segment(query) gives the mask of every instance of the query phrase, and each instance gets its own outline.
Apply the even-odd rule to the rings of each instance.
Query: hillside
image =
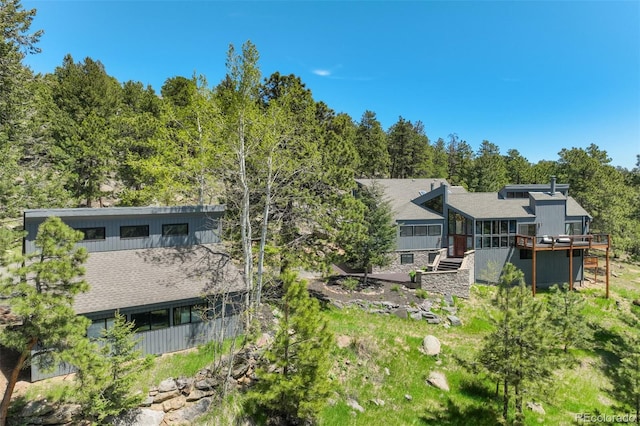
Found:
[[[460,365],[456,358],[471,359],[485,336],[491,329],[492,299],[497,288],[490,286],[474,285],[469,300],[455,299],[456,315],[463,321],[461,326],[451,328],[446,320],[439,324],[430,324],[393,315],[366,312],[355,304],[337,303],[325,302],[324,314],[337,341],[331,355],[333,362],[330,375],[333,386],[333,395],[322,412],[319,423],[323,425],[374,425],[382,424],[405,425],[468,425],[472,418],[475,425],[493,425],[499,423],[501,399],[494,396],[495,384],[472,374]],[[551,386],[541,389],[528,389],[524,402],[538,402],[544,410],[544,415],[525,408],[525,424],[575,425],[577,413],[609,415],[629,414],[630,410],[619,402],[614,392],[615,387],[614,370],[619,361],[617,354],[621,335],[632,330],[624,320],[626,314],[640,318],[640,306],[633,305],[632,301],[640,298],[640,266],[613,261],[610,299],[604,299],[604,283],[588,283],[577,291],[587,300],[584,312],[592,334],[583,348],[569,350],[572,356],[556,374]],[[154,370],[140,385],[144,390],[168,377],[191,376],[212,360],[211,347],[204,347],[199,350],[162,357],[156,361]],[[242,417],[242,394],[234,393],[195,423],[203,425],[227,425]],[[30,385],[20,398],[24,401],[35,399],[73,399],[72,381],[55,379]],[[370,300],[391,300],[415,305],[419,300],[413,291],[386,284],[374,294],[363,295]],[[436,336],[441,343],[441,353],[437,357],[425,355],[421,350],[426,335]],[[426,380],[434,370],[446,376],[450,391],[442,391],[428,384]],[[431,310],[443,316],[445,312],[441,295],[430,294]],[[353,292],[352,297],[359,300],[362,295]],[[536,297],[548,297],[544,291]]]

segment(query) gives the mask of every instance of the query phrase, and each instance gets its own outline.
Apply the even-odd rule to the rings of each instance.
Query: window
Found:
[[[400,226],[400,237],[409,237],[413,236],[413,226]]]
[[[582,250],[580,249],[573,249],[573,253],[572,256],[575,257],[581,257],[582,255]],[[567,250],[566,252],[566,256],[567,258],[571,256],[569,256],[570,250]]]
[[[518,226],[519,234],[524,235],[531,236],[535,236],[537,227],[536,224],[519,224]]]
[[[429,209],[439,213],[442,214],[443,212],[443,197],[444,196],[440,195],[436,197],[423,203],[424,206]]]
[[[520,259],[524,260],[525,259],[533,259],[533,254],[532,250],[522,249],[520,249]]]
[[[581,235],[582,233],[582,226],[581,222],[569,222],[565,223],[565,234],[568,235]]]
[[[89,227],[85,228],[78,228],[76,229],[84,234],[82,240],[105,240],[106,233],[105,231],[105,227]]]
[[[160,329],[169,327],[169,309],[161,309],[147,312],[131,314],[131,321],[135,323],[135,331],[138,332]]]
[[[403,264],[413,264],[414,262],[414,255],[412,254],[401,254],[400,257],[400,263]]]
[[[205,312],[205,307],[202,305],[192,305],[188,306],[185,306],[174,308],[174,325],[177,325],[202,322],[203,316]]]
[[[427,235],[432,236],[439,236],[442,234],[440,225],[428,225],[427,228]]]
[[[414,235],[417,236],[426,236],[427,234],[427,226],[415,226],[414,229]]]
[[[183,223],[179,224],[162,224],[162,235],[166,237],[169,236],[186,236],[189,232],[189,228],[187,223]]]
[[[134,226],[120,226],[120,238],[132,238],[149,237],[149,225],[136,225]]]
[[[92,338],[97,338],[102,337],[103,330],[110,328],[113,324],[115,320],[112,316],[109,318],[100,319],[96,320],[93,320],[91,325],[87,328],[87,337]]]
[[[486,248],[506,248],[514,246],[515,240],[515,231],[517,227],[517,224],[515,220],[477,220],[475,226],[476,235],[475,242],[475,249]]]

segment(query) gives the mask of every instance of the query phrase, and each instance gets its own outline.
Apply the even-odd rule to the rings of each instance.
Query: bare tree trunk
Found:
[[[8,411],[12,395],[20,373],[25,363],[37,341],[37,338],[32,338],[25,349],[20,355],[10,375],[0,408],[0,426],[6,426]]]
[[[273,173],[273,151],[267,159],[267,175],[265,193],[265,197],[263,213],[261,234],[258,258],[258,263],[257,278],[255,304],[257,308],[261,303],[261,298],[264,280],[264,264],[265,250],[267,239],[269,218],[271,202],[272,183]]]
[[[246,317],[245,321],[246,329],[249,328],[251,320],[251,293],[253,289],[253,263],[252,240],[252,233],[250,215],[250,194],[248,176],[246,165],[246,159],[248,154],[246,151],[246,141],[244,117],[242,115],[239,121],[238,134],[239,138],[238,157],[240,172],[240,178],[242,190],[241,215],[241,234],[244,262],[244,276],[246,295],[245,294],[246,310]]]
[[[505,378],[503,382],[503,411],[502,416],[506,423],[506,421],[508,417],[508,405],[509,401],[508,388],[508,380]]]

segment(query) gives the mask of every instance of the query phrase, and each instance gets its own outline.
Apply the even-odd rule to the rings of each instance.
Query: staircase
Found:
[[[461,264],[463,260],[462,258],[445,258],[441,260],[440,261],[438,265],[437,270],[438,271],[454,271],[459,269]]]

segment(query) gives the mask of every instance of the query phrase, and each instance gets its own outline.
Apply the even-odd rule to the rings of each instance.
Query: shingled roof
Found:
[[[85,265],[86,271],[85,278],[91,286],[89,292],[76,296],[74,307],[78,314],[97,312],[175,301],[193,299],[209,294],[243,291],[244,287],[242,276],[229,257],[222,249],[221,245],[212,244],[194,246],[127,250],[90,253]]]
[[[411,201],[418,198],[422,195],[431,191],[432,183],[434,188],[440,187],[443,184],[448,186],[448,182],[444,179],[438,178],[430,178],[428,179],[356,179],[356,182],[364,186],[370,186],[376,183],[384,190],[385,198],[390,204],[395,218],[403,220],[438,219],[442,219],[442,215],[427,209]]]

